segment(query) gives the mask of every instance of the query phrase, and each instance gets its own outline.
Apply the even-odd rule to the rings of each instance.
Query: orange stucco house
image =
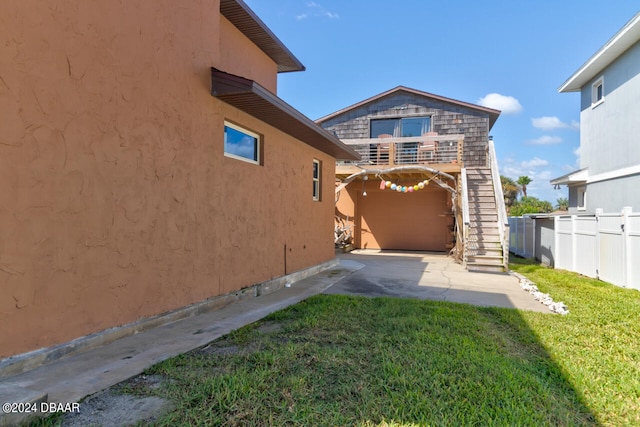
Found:
[[[83,1],[61,0],[50,3],[23,1],[0,2],[0,298],[0,359],[54,346],[234,292],[295,272],[331,262],[334,258],[333,231],[335,160],[359,158],[357,153],[277,97],[277,73],[305,70],[301,63],[241,0],[167,1]]]

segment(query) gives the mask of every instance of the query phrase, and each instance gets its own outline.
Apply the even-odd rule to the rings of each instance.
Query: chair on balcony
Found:
[[[381,164],[389,164],[391,146],[391,142],[379,142],[377,145],[377,155],[376,164],[380,165]],[[388,134],[381,134],[377,136],[380,139],[392,138],[392,135]]]
[[[424,164],[429,163],[433,163],[435,158],[436,149],[437,141],[421,141],[418,146],[418,163],[422,163]],[[428,132],[423,134],[423,136],[436,136],[439,134],[436,132]]]

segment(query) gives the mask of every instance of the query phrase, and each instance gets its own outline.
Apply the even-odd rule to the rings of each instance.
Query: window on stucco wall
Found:
[[[256,164],[260,164],[260,159],[261,139],[260,135],[233,123],[224,121],[224,150],[225,156]]]
[[[313,161],[313,167],[312,182],[313,186],[312,195],[314,201],[320,201],[321,179],[321,162],[315,158]]]

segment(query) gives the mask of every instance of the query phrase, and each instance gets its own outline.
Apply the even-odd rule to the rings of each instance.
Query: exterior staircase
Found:
[[[467,168],[467,184],[469,221],[465,246],[465,253],[464,257],[467,269],[471,271],[506,272],[509,264],[505,262],[505,253],[508,249],[503,247],[499,222],[499,216],[494,187],[490,167]],[[499,191],[500,197],[503,192]]]

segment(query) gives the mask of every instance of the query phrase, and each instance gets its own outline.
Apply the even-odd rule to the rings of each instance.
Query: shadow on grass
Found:
[[[177,410],[159,421],[159,425],[446,425],[598,426],[594,416],[554,362],[550,358],[517,310],[475,307],[462,304],[394,298],[371,298],[336,295],[321,295],[271,315],[262,321],[245,327],[197,351],[168,360],[153,368],[150,373],[162,374],[173,380],[159,392],[175,401]]]

